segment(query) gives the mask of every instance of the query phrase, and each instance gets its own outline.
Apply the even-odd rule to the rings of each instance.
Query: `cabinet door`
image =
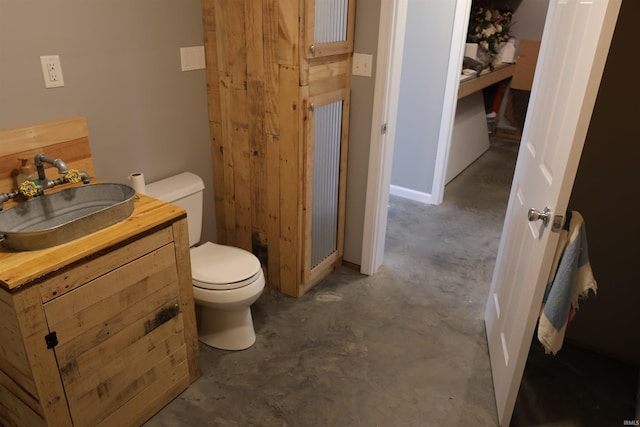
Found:
[[[305,140],[305,233],[303,281],[307,289],[330,272],[341,259],[343,250],[344,218],[349,110],[349,89],[341,89],[328,93],[311,97],[305,100],[306,113],[304,134]]]
[[[55,331],[58,342],[54,349],[74,426],[119,425],[138,425],[146,420],[148,409],[162,399],[166,401],[188,386],[189,380],[187,357],[183,334],[183,315],[180,309],[178,280],[174,249],[174,244],[168,244],[109,272],[45,304],[44,308],[50,331]],[[101,258],[105,264],[109,264],[108,254]]]
[[[355,0],[307,0],[305,4],[304,31],[304,56],[308,59],[353,52],[353,34],[355,15]]]

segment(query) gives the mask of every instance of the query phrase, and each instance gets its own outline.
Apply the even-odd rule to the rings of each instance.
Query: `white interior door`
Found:
[[[622,0],[551,0],[546,22],[527,115],[493,278],[485,314],[485,320],[499,422],[501,426],[509,425],[540,308],[559,234],[551,231],[554,216],[565,214],[619,9]],[[548,227],[541,221],[528,221],[528,212],[531,207],[541,211],[547,206],[552,213]]]

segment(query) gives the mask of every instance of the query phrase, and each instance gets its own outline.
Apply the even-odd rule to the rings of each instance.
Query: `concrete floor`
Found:
[[[444,204],[435,207],[391,197],[385,263],[377,275],[368,277],[342,267],[306,295],[296,300],[267,289],[252,309],[257,336],[256,345],[241,352],[226,352],[201,345],[202,377],[148,422],[146,427],[175,426],[496,426],[497,421],[483,317],[518,148],[514,143],[494,142],[488,152],[447,186]],[[537,396],[549,394],[540,386],[563,390],[557,383],[549,383],[549,376],[561,377],[558,368],[550,374],[544,372],[547,356],[541,355],[533,373],[525,373],[526,392],[519,398],[513,425],[587,426],[578,413],[581,404],[593,406],[593,396],[580,395],[581,403],[566,393],[549,409]],[[634,414],[622,413],[629,407],[596,402],[602,416],[617,426]],[[624,388],[623,402],[637,379],[637,374]],[[561,416],[563,407],[573,408],[568,418]],[[630,371],[622,369],[624,379]]]

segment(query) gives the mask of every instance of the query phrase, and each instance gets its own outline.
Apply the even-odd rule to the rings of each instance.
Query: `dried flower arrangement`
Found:
[[[493,7],[485,2],[474,1],[472,5],[467,37],[467,43],[477,43],[481,51],[485,53],[488,58],[488,64],[492,67],[495,59],[499,52],[500,45],[508,40],[510,27],[512,22],[512,11],[508,8],[498,9]]]

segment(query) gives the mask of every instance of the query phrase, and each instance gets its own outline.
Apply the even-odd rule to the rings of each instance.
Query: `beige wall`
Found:
[[[104,1],[92,0],[22,1],[0,0],[0,128],[9,128],[74,116],[85,116],[88,122],[90,142],[97,176],[106,180],[125,183],[130,172],[142,171],[149,182],[189,169],[202,176],[206,183],[205,213],[213,219],[213,200],[205,74],[204,70],[181,72],[179,48],[203,44],[201,4],[199,0],[140,0],[134,1],[112,0]],[[45,90],[39,56],[51,54],[60,55],[65,87]],[[215,239],[215,225],[212,219],[205,224],[204,238]]]
[[[640,324],[637,313],[640,300],[640,264],[638,246],[640,239],[640,222],[636,216],[640,209],[639,191],[640,177],[640,145],[638,137],[638,101],[640,97],[640,87],[629,80],[629,66],[635,53],[637,19],[640,15],[640,3],[635,0],[624,0],[614,35],[572,194],[569,207],[580,212],[585,218],[590,259],[599,290],[597,296],[585,299],[567,332],[568,338],[608,354],[640,364]]]
[[[179,47],[203,45],[201,2],[193,0],[168,1],[64,0],[53,2],[0,0],[0,128],[8,128],[79,115],[87,118],[96,173],[100,178],[126,184],[128,173],[140,170],[150,182],[187,169],[201,175],[206,182],[205,214],[213,218],[213,199],[205,75],[204,70],[180,72]],[[355,52],[374,54],[374,75],[370,77],[352,77],[352,88],[347,210],[346,215],[345,260],[360,264],[361,255],[364,211],[379,18],[380,0],[358,2],[355,44]],[[65,83],[63,88],[45,89],[40,64],[39,55],[60,54]],[[205,223],[204,238],[215,241],[215,221]]]
[[[380,0],[366,0],[357,2],[354,43],[354,52],[373,55],[372,77],[352,76],[351,81],[351,99],[349,145],[347,176],[347,197],[346,206],[344,259],[349,262],[360,265],[361,261],[364,216],[371,132],[377,47],[380,12]]]

